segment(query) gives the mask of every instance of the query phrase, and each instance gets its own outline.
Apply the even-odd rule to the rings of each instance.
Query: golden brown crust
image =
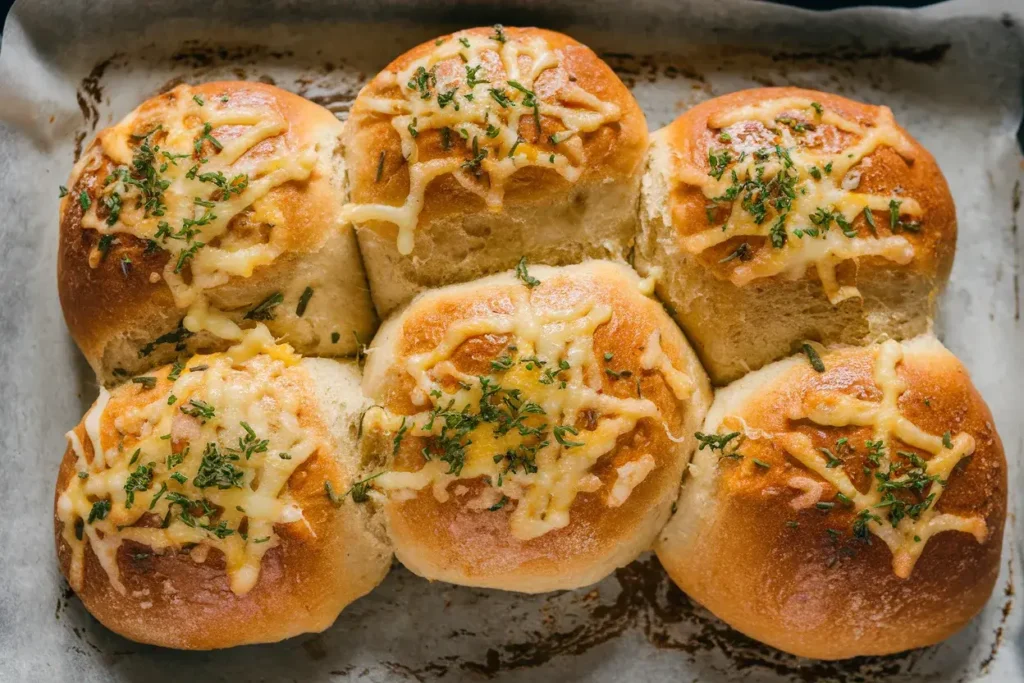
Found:
[[[530,50],[546,44],[559,63],[541,71],[531,88],[540,104],[533,110],[526,94],[510,85],[504,60],[509,58],[492,38],[493,28],[474,28],[426,42],[396,59],[358,95],[346,124],[345,153],[351,187],[350,206],[377,309],[383,317],[424,289],[470,280],[509,269],[524,255],[533,263],[563,265],[591,258],[625,259],[634,240],[639,186],[648,139],[645,117],[636,100],[611,69],[588,48],[562,34],[535,28],[505,28],[505,40],[519,49],[520,80],[529,79]],[[409,89],[407,74],[434,51],[457,47],[462,40],[473,45],[466,64],[456,54],[437,63],[437,80],[427,101]],[[450,84],[461,114],[455,115],[452,104],[420,116],[413,127],[409,112],[432,104]],[[427,121],[447,121],[446,117],[464,117],[469,124],[432,125]],[[479,84],[471,87],[464,70],[479,67]],[[498,104],[502,92],[512,104]],[[405,131],[419,126],[413,139]]]
[[[568,268],[531,267],[530,273],[542,282],[530,292],[534,311],[565,311],[589,302],[610,305],[613,317],[595,330],[594,352],[599,361],[600,393],[630,400],[641,396],[657,405],[660,419],[642,419],[629,432],[619,435],[611,452],[600,458],[590,471],[602,482],[594,492],[580,492],[571,506],[568,525],[524,541],[509,531],[517,502],[511,501],[498,510],[474,509],[466,504],[490,487],[482,478],[459,480],[447,486],[450,493],[463,485],[467,490],[441,503],[427,490],[408,500],[393,496],[386,505],[389,534],[403,563],[429,578],[531,593],[590,584],[643,551],[664,519],[684,465],[693,449],[692,430],[705,411],[711,393],[704,374],[681,334],[657,303],[640,293],[636,276],[622,266],[594,261]],[[393,414],[412,415],[424,409],[410,401],[414,380],[403,369],[410,356],[434,349],[459,322],[495,314],[512,313],[524,284],[509,276],[497,276],[432,292],[420,297],[388,324],[371,351],[363,392]],[[491,362],[505,355],[513,337],[504,333],[470,337],[450,357],[458,370],[471,376],[495,374]],[[688,375],[696,388],[690,398],[679,400],[660,372],[642,367],[641,358],[656,330],[663,350],[673,365]],[[618,508],[608,504],[618,467],[652,455],[657,465]],[[402,471],[417,471],[425,464],[421,452],[429,438],[405,436],[390,467]],[[575,424],[583,434],[597,425],[583,418]],[[386,432],[379,442],[390,450],[392,432]],[[681,443],[672,442],[667,433],[688,435]],[[601,370],[605,365],[621,375],[617,378]]]
[[[703,102],[654,134],[642,191],[635,265],[641,274],[661,273],[656,290],[689,337],[714,383],[721,386],[797,350],[805,339],[828,344],[864,345],[883,338],[908,339],[929,331],[937,297],[951,270],[957,232],[954,206],[946,182],[931,155],[891,119],[891,111],[826,93],[796,88],[761,88],[734,93]],[[788,196],[779,172],[794,180]]]
[[[552,100],[561,103],[556,87],[571,77],[577,86],[621,110],[621,119],[583,136],[583,173],[577,183],[588,185],[623,181],[635,175],[642,163],[647,141],[646,119],[636,100],[614,72],[591,49],[563,34],[545,29],[506,27],[504,31],[510,41],[539,37],[562,55],[561,67],[544,71],[537,81],[537,92],[551,91]],[[429,40],[401,55],[366,86],[354,103],[346,130],[346,147],[352,202],[402,205],[409,192],[408,165],[403,158],[399,135],[390,123],[391,117],[379,114],[365,105],[367,97],[398,97],[405,84],[392,84],[393,75],[435,50],[437,41]],[[553,170],[528,166],[513,175],[505,195],[506,212],[518,204],[543,204],[565,195],[573,185]],[[488,210],[482,198],[470,192],[448,175],[432,182],[420,218],[421,227],[452,214],[468,214]],[[523,116],[518,130],[524,140],[538,149],[538,157],[558,150],[548,137],[565,129],[557,119],[542,115],[540,135],[531,116]],[[471,157],[468,146],[456,135],[450,151],[443,148],[441,131],[428,129],[416,137],[421,160]],[[393,240],[398,236],[394,225],[375,220],[363,226]],[[495,59],[484,70],[495,84],[508,78]],[[495,32],[490,26],[459,32],[485,38]],[[461,60],[454,58],[441,63],[439,69],[464,68]],[[383,153],[382,181],[377,182],[378,164]],[[452,33],[436,40],[454,40]]]
[[[366,341],[376,325],[352,231],[337,218],[344,198],[340,152],[333,152],[344,127],[329,111],[298,96],[268,85],[254,82],[212,82],[190,87],[182,85],[146,101],[119,125],[101,131],[87,149],[68,180],[69,194],[61,201],[57,280],[61,303],[70,332],[105,385],[116,378],[138,373],[175,357],[174,344],[159,347],[144,358],[137,355],[141,347],[176,329],[184,316],[163,276],[172,252],[159,248],[160,244],[113,227],[114,235],[103,254],[100,232],[83,225],[82,192],[99,219],[105,220],[110,213],[101,200],[109,176],[121,162],[106,155],[105,144],[115,149],[127,134],[144,135],[163,123],[184,99],[199,98],[207,109],[223,112],[262,111],[277,113],[288,123],[286,131],[256,144],[237,162],[250,168],[279,154],[294,155],[305,149],[315,149],[321,158],[307,179],[278,184],[259,200],[260,211],[248,208],[232,220],[227,235],[216,240],[222,245],[241,236],[262,235],[259,239],[281,251],[272,263],[257,266],[251,277],[236,276],[206,291],[211,303],[236,320],[276,291],[286,296],[270,326],[276,336],[285,336],[299,351],[321,355],[341,355],[355,351],[354,332]],[[179,349],[190,353],[225,349],[228,343],[207,332],[189,338]],[[247,125],[223,125],[215,128],[215,138],[225,145],[245,133]],[[310,299],[305,316],[294,315],[301,293],[308,284],[322,293]],[[339,272],[332,275],[306,273],[303,265],[322,262],[322,272],[333,266]],[[195,156],[174,162],[203,169]],[[216,159],[216,151],[206,142],[200,154]],[[338,297],[327,293],[340,288],[348,302],[339,306]],[[151,141],[159,145],[163,131],[158,131]],[[331,343],[330,334],[339,331],[339,342]],[[156,165],[167,162],[158,151]]]
[[[932,155],[900,127],[895,126],[910,144],[905,156],[888,146],[881,146],[856,166],[861,172],[857,193],[901,196],[919,202],[923,210],[919,232],[899,231],[914,246],[915,258],[904,267],[879,257],[869,257],[861,260],[857,268],[844,267],[840,281],[855,284],[857,277],[870,277],[871,268],[910,268],[945,282],[951,269],[957,234],[955,210],[947,183]],[[721,131],[709,122],[716,114],[785,98],[804,98],[820,104],[823,108],[861,125],[874,125],[883,108],[854,101],[834,94],[792,87],[774,87],[745,90],[714,98],[693,107],[666,127],[663,140],[676,152],[688,151],[688,162],[705,173],[710,171],[709,152],[729,147],[718,138]],[[672,188],[669,209],[673,228],[679,236],[687,236],[721,225],[724,216],[719,211],[709,220],[707,209],[708,201],[699,187],[681,181]],[[701,253],[698,258],[704,267],[717,278],[725,279],[742,263],[738,258],[721,264],[744,240],[757,249],[772,249],[766,240],[734,237]],[[860,139],[856,134],[844,132],[832,125],[818,123],[814,146],[831,154],[852,146]],[[760,123],[744,126],[748,139],[770,147],[778,139]],[[887,215],[875,210],[875,231],[880,238],[894,234]],[[859,214],[851,223],[859,237],[871,237],[873,233],[864,216]],[[816,274],[809,270],[808,277],[815,278]]]
[[[773,438],[748,438],[739,445],[742,460],[720,459],[721,453],[704,450],[695,457],[692,475],[684,483],[678,511],[663,532],[656,548],[665,567],[681,588],[735,628],[759,640],[797,655],[826,659],[895,652],[936,643],[962,628],[986,603],[999,571],[1007,488],[1005,455],[990,413],[961,364],[933,338],[919,338],[903,345],[904,356],[896,371],[908,388],[897,401],[902,415],[929,434],[970,434],[976,449],[954,469],[935,507],[937,512],[985,520],[983,543],[963,531],[944,531],[929,538],[908,579],[896,576],[893,553],[876,534],[857,539],[853,532],[857,514],[836,495],[837,489],[802,465]],[[880,346],[875,347],[836,349],[823,356],[826,372],[816,373],[804,359],[788,360],[769,366],[722,391],[709,413],[704,431],[726,433],[732,416],[744,421],[746,434],[791,432],[806,435],[816,448],[842,454],[843,468],[861,493],[878,483],[865,443],[875,438],[871,427],[824,427],[808,419],[792,420],[810,396],[836,392],[874,402],[882,398],[872,374]],[[803,490],[793,477],[809,478],[823,485],[820,501],[835,507],[793,509]],[[930,458],[926,452],[898,441],[889,448]],[[926,492],[898,494],[909,503],[924,500]],[[872,514],[887,515],[887,508],[871,508]],[[853,450],[836,445],[844,437]]]
[[[314,454],[293,472],[286,485],[287,492],[301,508],[304,521],[274,525],[280,542],[262,557],[257,585],[241,596],[232,591],[225,568],[225,556],[214,548],[204,555],[194,554],[203,547],[157,550],[127,539],[117,551],[117,568],[126,593],[118,592],[86,539],[83,582],[75,591],[90,613],[110,629],[133,640],[167,647],[204,650],[279,640],[306,632],[318,632],[331,625],[342,608],[380,583],[390,565],[390,551],[374,538],[369,510],[348,501],[336,507],[325,493],[325,482],[331,482],[338,493],[347,490],[358,477],[358,463],[354,448],[328,427],[329,419],[304,366],[289,369],[286,385],[301,394],[297,413],[300,427],[323,443]],[[153,394],[167,392],[172,384],[167,378],[171,367],[162,367],[149,374],[157,380],[152,388],[130,383],[114,389],[100,420],[101,443],[107,448],[120,441],[130,453],[139,435],[118,431],[118,418],[151,402]],[[55,504],[77,475],[75,450],[68,446],[57,477]],[[59,567],[71,582],[72,549],[63,536],[63,522],[55,512],[54,523]],[[94,452],[83,421],[73,429],[83,447],[87,461],[93,462]],[[160,520],[146,514],[136,526],[159,526]]]

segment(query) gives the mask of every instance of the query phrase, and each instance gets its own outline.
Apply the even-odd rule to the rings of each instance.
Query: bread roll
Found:
[[[57,481],[55,528],[60,569],[88,610],[108,628],[133,640],[174,648],[207,649],[273,641],[329,627],[344,607],[379,584],[390,567],[391,551],[384,537],[381,519],[372,505],[359,505],[363,466],[356,447],[357,424],[364,404],[359,388],[359,370],[353,362],[296,358],[286,346],[270,347],[266,354],[253,355],[271,336],[263,326],[227,353],[192,357],[188,362],[165,366],[102,394],[80,424],[67,434],[69,443]]]
[[[176,358],[180,352],[222,350],[259,320],[302,353],[329,356],[351,354],[374,333],[376,323],[353,231],[339,218],[344,199],[344,163],[340,151],[341,124],[329,111],[298,96],[261,83],[217,82],[191,87],[183,85],[147,101],[116,125],[100,132],[74,168],[61,206],[58,289],[69,330],[103,383],[108,385]]]
[[[635,237],[639,183],[648,139],[645,118],[635,99],[611,69],[587,47],[564,35],[538,28],[495,28],[468,29],[427,42],[400,56],[365,87],[354,102],[345,130],[345,154],[351,186],[351,202],[344,215],[355,223],[377,310],[383,316],[425,288],[469,280],[512,268],[523,254],[532,262],[564,264],[591,258],[624,258]]]
[[[374,405],[364,419],[365,446],[382,460],[372,495],[384,500],[387,528],[398,557],[412,572],[433,580],[532,593],[591,585],[648,548],[668,516],[683,470],[695,446],[693,434],[710,404],[710,385],[694,354],[660,305],[640,292],[643,284],[630,268],[608,262],[592,261],[564,268],[531,267],[425,293],[384,324],[369,351],[362,388]]]
[[[720,390],[710,410],[674,516],[659,537],[656,553],[672,578],[687,593],[733,627],[754,638],[796,655],[824,659],[886,654],[933,644],[961,629],[984,605],[998,576],[1007,494],[1007,464],[991,415],[960,362],[933,337],[923,336],[901,344],[893,340],[862,348],[838,348],[822,354],[818,372],[804,355],[776,362]]]
[[[641,226],[636,262],[641,274],[661,273],[656,292],[672,309],[715,383],[720,385],[795,351],[802,340],[860,345],[884,338],[905,339],[928,331],[936,295],[949,276],[956,239],[955,211],[948,187],[932,156],[895,123],[889,108],[862,104],[830,94],[794,88],[762,88],[735,93],[703,102],[654,135],[642,191]]]

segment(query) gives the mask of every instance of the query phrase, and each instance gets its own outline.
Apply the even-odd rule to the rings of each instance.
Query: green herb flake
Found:
[[[524,255],[515,266],[515,274],[517,278],[524,283],[527,287],[531,289],[541,284],[539,280],[529,275],[527,268],[526,258]]]
[[[274,315],[273,308],[283,303],[284,297],[281,292],[275,292],[261,302],[251,310],[245,314],[244,319],[250,320],[263,321],[274,320]]]
[[[825,372],[826,368],[819,355],[812,345],[808,343],[804,343],[801,347],[802,351],[807,355],[809,363],[815,371],[821,373]]]
[[[314,292],[313,287],[307,286],[300,296],[296,309],[296,316],[302,317],[306,311],[309,302]]]

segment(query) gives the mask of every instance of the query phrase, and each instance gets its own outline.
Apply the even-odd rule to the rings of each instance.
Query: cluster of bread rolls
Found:
[[[1006,465],[990,414],[959,363],[929,333],[935,298],[949,274],[957,232],[952,199],[933,158],[894,123],[889,109],[792,88],[750,90],[706,101],[650,137],[639,105],[609,67],[584,45],[550,30],[495,27],[460,31],[416,47],[385,68],[360,92],[344,125],[323,108],[271,86],[241,81],[179,86],[147,101],[89,145],[62,191],[58,283],[68,327],[101,382],[100,396],[69,438],[54,498],[59,567],[88,609],[108,627],[135,640],[193,650],[272,641],[328,627],[344,607],[382,581],[393,557],[426,579],[526,593],[593,584],[652,547],[679,586],[735,628],[789,652],[826,659],[889,652],[935,643],[963,626],[984,605],[998,573],[1006,494]]]

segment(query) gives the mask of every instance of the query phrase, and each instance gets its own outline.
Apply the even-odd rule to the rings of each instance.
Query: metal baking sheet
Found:
[[[384,2],[94,0],[88,3],[21,0],[7,21],[0,57],[0,278],[4,288],[0,320],[0,681],[421,681],[440,680],[731,681],[1024,681],[1024,609],[1019,606],[1024,540],[1019,492],[1024,488],[1024,424],[1024,342],[1020,318],[1021,190],[1024,162],[1014,137],[1021,122],[1024,66],[1024,8],[1018,0],[985,3],[960,0],[913,12],[873,8],[818,14],[764,3],[639,0],[517,2]],[[595,48],[634,90],[654,130],[702,99],[746,87],[789,84],[818,88],[893,107],[899,120],[935,154],[947,176],[958,206],[960,233],[956,263],[936,329],[947,345],[963,359],[994,414],[1011,466],[1011,508],[1001,577],[987,609],[967,629],[939,646],[894,656],[825,663],[793,658],[751,641],[728,628],[673,587],[653,557],[646,556],[592,588],[535,597],[427,583],[397,566],[381,587],[346,610],[329,631],[276,644],[209,653],[183,653],[138,645],[111,634],[87,614],[56,571],[52,534],[53,487],[64,438],[96,394],[96,383],[65,331],[55,291],[58,189],[85,141],[147,97],[182,81],[228,78],[264,80],[303,94],[343,117],[362,83],[402,51],[443,31],[496,22],[561,29]]]

